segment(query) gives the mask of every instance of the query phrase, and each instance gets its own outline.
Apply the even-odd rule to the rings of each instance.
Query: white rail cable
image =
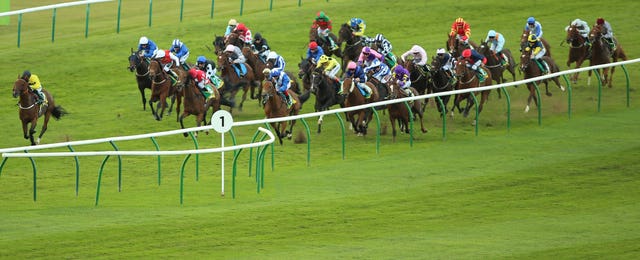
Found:
[[[80,5],[96,3],[114,1],[112,0],[86,0],[84,1],[80,1],[64,3],[56,4],[52,5],[42,6],[13,11],[6,12],[0,13],[0,17],[26,13],[39,11],[53,9],[62,7],[66,7]]]

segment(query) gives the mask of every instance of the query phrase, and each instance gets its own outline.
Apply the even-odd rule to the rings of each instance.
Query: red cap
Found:
[[[318,46],[318,44],[314,41],[313,41],[309,43],[309,49],[314,50],[316,50]]]

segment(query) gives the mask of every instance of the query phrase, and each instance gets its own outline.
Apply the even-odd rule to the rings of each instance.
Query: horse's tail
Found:
[[[53,117],[57,120],[61,119],[61,117],[69,113],[62,107],[60,106],[55,106],[52,111],[52,113]]]

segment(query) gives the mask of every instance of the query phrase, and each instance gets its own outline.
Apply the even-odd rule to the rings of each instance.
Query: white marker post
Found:
[[[224,110],[217,110],[212,116],[211,120],[211,124],[214,130],[221,133],[221,147],[224,148],[224,136],[226,132],[230,130],[233,124],[233,120],[232,116],[228,111]],[[224,170],[225,172],[224,163],[224,150],[221,154],[221,196],[224,196]]]

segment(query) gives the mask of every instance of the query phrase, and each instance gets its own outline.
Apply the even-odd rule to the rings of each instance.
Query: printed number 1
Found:
[[[224,116],[222,116],[220,117],[221,121],[221,126],[224,127]]]

